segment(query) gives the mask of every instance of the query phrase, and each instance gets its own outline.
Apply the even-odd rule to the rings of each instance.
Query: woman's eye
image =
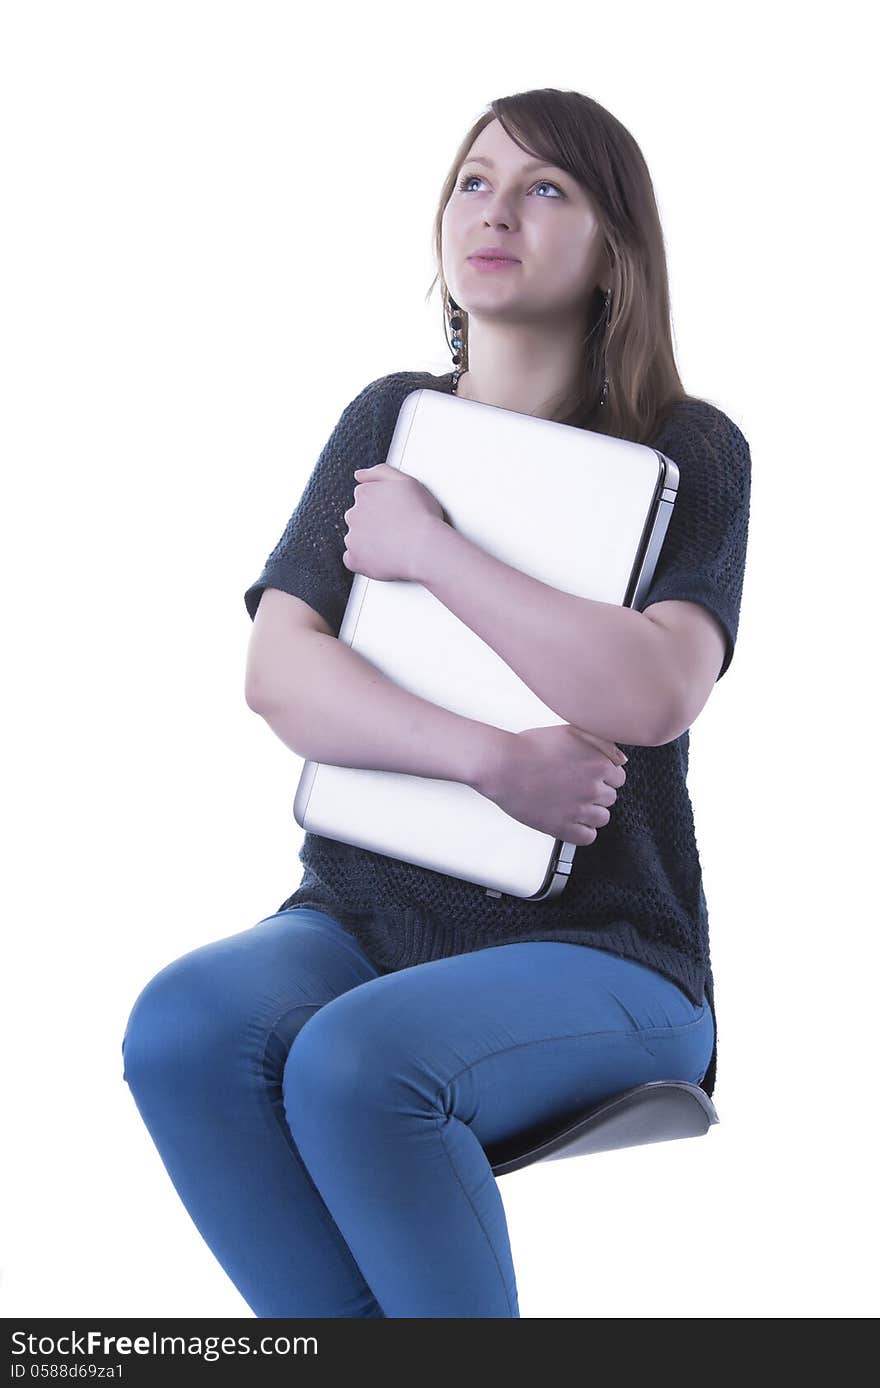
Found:
[[[482,178],[477,175],[465,175],[460,182],[458,186],[461,191],[469,191],[467,185],[473,182],[481,182]],[[534,187],[548,186],[555,189],[563,199],[566,196],[558,186],[547,180],[540,180]]]

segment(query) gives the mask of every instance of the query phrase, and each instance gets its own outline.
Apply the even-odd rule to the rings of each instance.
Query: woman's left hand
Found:
[[[415,478],[385,463],[355,470],[354,505],[345,512],[343,517],[348,526],[343,561],[348,569],[374,579],[420,581],[421,559],[434,525],[445,522],[445,514],[441,505],[427,488]]]

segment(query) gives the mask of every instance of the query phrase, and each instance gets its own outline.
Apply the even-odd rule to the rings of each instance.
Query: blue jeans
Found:
[[[123,1040],[124,1077],[173,1185],[205,1241],[257,1317],[518,1318],[516,1281],[501,1195],[483,1146],[570,1116],[630,1086],[660,1078],[700,1082],[710,1062],[715,1029],[708,1001],[696,1007],[676,984],[646,966],[600,949],[561,942],[526,942],[486,948],[382,974],[351,934],[331,917],[312,908],[291,906],[236,934],[190,951],[155,974],[134,1001]]]

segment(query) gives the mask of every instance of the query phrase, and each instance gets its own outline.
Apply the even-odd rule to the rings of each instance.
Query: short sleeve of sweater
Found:
[[[722,411],[706,402],[684,402],[655,445],[679,467],[679,489],[653,579],[639,609],[667,600],[684,600],[701,604],[716,617],[724,631],[727,646],[717,680],[725,674],[731,662],[737,635],[747,547],[751,480],[750,447],[740,430]]]
[[[354,504],[355,469],[375,463],[376,407],[384,377],[371,383],[346,406],[318,459],[299,500],[279,540],[270,553],[257,580],[245,591],[244,600],[250,618],[254,619],[264,589],[276,588],[302,599],[325,618],[334,634],[338,635],[354,576],[343,563],[345,528],[344,513]]]

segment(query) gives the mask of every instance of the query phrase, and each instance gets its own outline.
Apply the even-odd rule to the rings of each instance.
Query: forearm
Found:
[[[306,760],[361,769],[387,770],[464,783],[478,789],[488,766],[512,734],[494,726],[463,717],[401,688],[345,643],[320,631],[300,631],[274,655],[273,689],[251,705],[290,749]]]
[[[678,689],[670,664],[665,632],[647,616],[631,608],[564,593],[496,559],[444,521],[437,521],[428,528],[420,562],[419,581],[499,655],[552,711],[567,722],[618,743],[654,746],[665,739],[667,728],[676,722]]]

